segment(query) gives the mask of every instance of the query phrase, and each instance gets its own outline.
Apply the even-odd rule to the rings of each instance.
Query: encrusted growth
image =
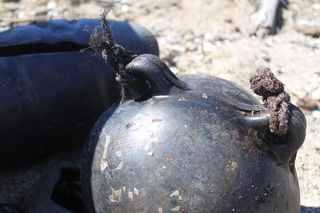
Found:
[[[284,87],[283,83],[276,78],[269,68],[265,67],[259,67],[254,75],[250,79],[250,87],[253,91],[253,92],[262,97],[265,106],[269,109],[270,115],[270,122],[269,127],[271,132],[278,135],[283,135],[287,134],[289,128],[288,125],[290,117],[288,116],[290,115],[289,111],[290,95],[284,91]]]
[[[117,73],[118,75],[118,79],[122,77],[126,74],[125,71],[125,66],[133,60],[137,55],[127,50],[116,42],[113,36],[112,31],[110,27],[110,22],[107,18],[107,15],[110,10],[104,10],[101,15],[100,20],[102,31],[95,29],[91,35],[89,44],[92,49],[97,52],[102,50],[102,55],[105,60],[110,63]]]

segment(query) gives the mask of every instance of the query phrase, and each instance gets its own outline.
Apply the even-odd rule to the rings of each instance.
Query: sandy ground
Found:
[[[292,102],[305,108],[305,113],[308,123],[306,140],[298,155],[296,164],[301,190],[301,204],[310,208],[304,208],[302,212],[320,212],[320,145],[318,141],[320,134],[320,112],[318,108],[320,104],[320,40],[317,32],[320,28],[320,4],[319,0],[290,1],[288,8],[284,11],[285,27],[276,35],[262,38],[251,35],[256,30],[251,18],[255,11],[255,6],[247,0],[200,0],[196,1],[186,0],[138,0],[122,0],[110,15],[119,20],[125,20],[143,25],[152,31],[157,36],[161,53],[161,58],[167,62],[173,71],[180,74],[187,73],[204,73],[224,78],[235,82],[248,89],[249,85],[248,81],[250,73],[254,72],[258,65],[267,65],[285,83],[287,91],[292,95]],[[97,18],[102,7],[107,5],[107,1],[65,0],[26,0],[8,1],[0,0],[0,29],[5,29],[13,25],[28,23],[33,20],[61,18],[71,19],[82,18]]]

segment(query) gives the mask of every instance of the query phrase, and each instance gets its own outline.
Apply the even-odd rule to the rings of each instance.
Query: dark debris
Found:
[[[290,95],[284,91],[284,87],[283,83],[276,78],[269,68],[265,67],[259,67],[254,75],[250,79],[250,87],[253,91],[253,92],[262,97],[265,106],[269,109],[270,115],[270,122],[269,127],[271,132],[278,135],[283,135],[287,134],[289,127],[288,128],[289,118],[289,111]]]

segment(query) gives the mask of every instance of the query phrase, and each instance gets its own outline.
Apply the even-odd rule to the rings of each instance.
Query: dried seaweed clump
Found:
[[[102,55],[105,60],[110,63],[117,73],[119,78],[125,76],[125,66],[133,60],[137,55],[127,50],[123,47],[117,43],[113,36],[113,34],[110,25],[110,21],[107,17],[107,14],[111,11],[112,7],[107,10],[103,11],[100,18],[101,28],[99,29],[95,29],[91,35],[89,42],[90,48],[97,52],[102,52]]]
[[[290,117],[289,109],[290,99],[290,95],[284,91],[284,87],[283,83],[276,78],[269,68],[265,67],[259,67],[254,75],[250,79],[250,87],[253,91],[253,92],[262,97],[264,105],[267,107],[270,113],[270,122],[269,127],[271,132],[278,135],[286,135],[289,129],[288,125]]]

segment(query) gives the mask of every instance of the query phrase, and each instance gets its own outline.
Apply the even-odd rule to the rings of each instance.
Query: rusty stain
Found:
[[[232,138],[231,143],[233,146],[240,144],[238,143],[241,143],[241,141],[234,139],[233,140]]]
[[[169,202],[170,204],[171,199],[167,196],[166,196],[165,192],[161,191],[158,193],[158,196],[161,198],[159,199],[163,201],[163,202],[168,204]]]
[[[163,191],[160,191],[159,193],[159,197],[163,200],[165,197],[165,195]]]
[[[231,132],[230,130],[231,140],[232,145],[236,145],[240,143],[239,138],[239,132],[236,130],[232,130]]]
[[[174,160],[172,152],[171,154],[170,152],[167,156],[167,161],[171,161]]]
[[[232,138],[232,140],[237,140],[238,137],[239,139],[239,132],[237,130],[234,130],[230,131],[230,134]]]
[[[112,193],[113,194],[109,195],[109,199],[110,201],[115,203],[119,203],[121,200],[122,189],[116,190],[112,187],[111,186]]]
[[[215,185],[212,183],[209,188],[209,192],[212,193],[215,191]]]
[[[108,167],[107,156],[108,147],[110,142],[111,138],[110,136],[103,134],[99,137],[105,136],[105,141],[104,145],[103,152],[102,156],[100,160],[100,170],[103,171]]]
[[[259,112],[251,111],[251,115],[254,115],[258,113]]]
[[[154,118],[153,120],[152,118],[152,123],[159,122],[163,121],[162,120],[161,118]]]

